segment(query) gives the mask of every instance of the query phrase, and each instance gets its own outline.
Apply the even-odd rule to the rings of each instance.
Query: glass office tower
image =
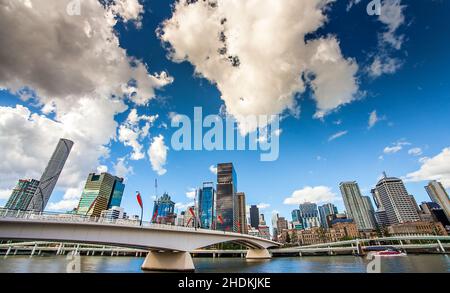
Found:
[[[250,224],[252,228],[258,229],[259,227],[259,210],[257,206],[256,205],[252,205],[250,208]]]
[[[25,179],[21,179],[13,190],[11,195],[6,204],[5,208],[13,210],[27,210],[29,204],[33,196],[36,191],[39,184],[39,181],[33,179],[29,180]]]
[[[338,211],[336,206],[330,203],[328,203],[318,207],[318,209],[320,217],[321,226],[324,228],[330,228],[327,221],[327,216],[331,215],[335,215],[338,214]]]
[[[116,180],[115,181],[112,193],[110,199],[110,201],[108,205],[108,209],[110,209],[113,207],[119,207],[121,206],[121,202],[123,195],[125,187],[125,184],[122,182],[124,181]]]
[[[123,179],[112,175],[108,173],[103,173],[99,175],[91,172],[88,177],[77,208],[77,214],[96,217],[100,216],[102,211],[107,210],[113,206],[121,207],[120,205],[125,186],[123,183]]]
[[[314,203],[307,202],[300,204],[299,207],[300,214],[299,214],[302,224],[304,228],[309,228],[318,227],[320,226],[320,222],[317,207],[318,206]]]
[[[215,191],[213,181],[204,183],[202,188],[198,190],[198,204],[200,223],[200,227],[204,229],[213,229],[214,225],[214,219],[215,221],[214,215]]]
[[[71,141],[66,139],[60,139],[54,152],[51,157],[45,170],[40,180],[39,185],[28,206],[28,210],[32,210],[40,212],[44,210],[62,171],[66,161],[74,144],[75,143]]]
[[[217,213],[216,230],[226,231],[230,231],[237,232],[237,212],[234,211],[235,207],[234,206],[236,201],[235,199],[237,188],[237,183],[236,174],[232,163],[223,163],[217,165],[217,186],[216,207]]]

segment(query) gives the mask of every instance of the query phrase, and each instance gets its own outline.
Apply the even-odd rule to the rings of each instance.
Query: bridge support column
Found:
[[[248,249],[246,257],[246,259],[268,259],[272,258],[271,254],[270,253],[267,249]]]
[[[4,256],[4,258],[7,258],[12,248],[13,247],[9,246],[7,251]]]
[[[446,252],[442,244],[438,238],[437,242],[440,249],[440,252],[445,253],[446,253]]]
[[[160,252],[150,251],[144,261],[141,267],[142,270],[165,271],[195,271],[194,263],[191,256],[189,252]]]

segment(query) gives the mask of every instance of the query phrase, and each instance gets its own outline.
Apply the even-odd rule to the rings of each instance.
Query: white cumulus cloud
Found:
[[[189,191],[186,192],[186,194],[187,198],[191,199],[195,199],[196,195],[196,189],[194,188],[190,188]]]
[[[303,188],[295,191],[294,191],[290,197],[285,198],[284,204],[292,205],[296,205],[301,204],[306,202],[310,202],[318,204],[321,203],[335,202],[335,201],[339,200],[336,194],[332,192],[332,189],[326,186],[319,186],[313,187],[307,186]]]
[[[0,89],[9,91],[38,108],[36,114],[29,108],[18,105],[14,107],[0,107],[0,174],[2,178],[0,189],[11,189],[20,177],[39,179],[60,137],[72,139],[75,143],[58,184],[59,189],[75,188],[85,180],[87,173],[95,171],[100,158],[109,156],[108,144],[116,137],[117,123],[114,116],[127,110],[124,99],[128,99],[131,104],[144,105],[155,96],[155,90],[174,81],[166,72],[150,73],[148,65],[128,55],[120,45],[114,26],[119,22],[139,24],[144,7],[136,0],[119,0],[102,3],[96,0],[81,0],[81,15],[71,16],[65,11],[70,0],[53,1],[43,0],[4,0],[0,5]],[[70,206],[66,203],[49,205],[52,209]]]
[[[385,147],[383,151],[385,155],[386,154],[394,154],[402,150],[404,146],[412,145],[410,143],[402,140],[394,143],[390,146]]]
[[[211,165],[209,168],[210,172],[216,175],[217,175],[217,166],[215,165]]]
[[[152,168],[159,176],[164,175],[167,171],[164,167],[166,163],[167,159],[168,148],[165,144],[164,139],[165,138],[161,135],[158,136],[153,138],[153,140],[150,147],[148,151],[148,156],[149,156]]]
[[[267,203],[259,203],[257,206],[260,210],[269,208],[271,205]]]
[[[408,155],[409,154],[413,156],[419,156],[423,154],[423,150],[421,148],[417,147],[415,148],[413,148],[408,151]]]
[[[444,149],[443,148],[442,152],[431,158],[424,158],[420,160],[421,165],[420,169],[414,172],[410,173],[405,176],[408,181],[418,182],[428,180],[436,180],[441,181],[446,188],[450,188],[450,147],[448,147]]]
[[[177,1],[174,6],[172,17],[164,22],[158,31],[160,39],[169,45],[169,57],[176,62],[187,61],[194,65],[196,74],[209,80],[217,86],[226,105],[226,112],[235,117],[240,124],[241,134],[265,125],[250,125],[244,117],[250,115],[260,115],[279,114],[287,110],[297,113],[299,109],[294,96],[304,92],[308,85],[312,88],[317,105],[316,117],[320,118],[342,105],[353,101],[358,90],[355,74],[359,68],[354,60],[343,56],[337,38],[333,36],[320,37],[306,41],[304,36],[315,32],[327,22],[325,12],[332,1],[312,0],[308,1],[288,0],[282,1],[262,0],[258,1],[246,0],[237,1],[218,0],[214,1]]]

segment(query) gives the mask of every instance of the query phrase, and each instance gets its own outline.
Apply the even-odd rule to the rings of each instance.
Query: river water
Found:
[[[365,273],[369,260],[360,257],[350,256],[308,256],[306,257],[276,257],[270,260],[260,261],[250,261],[240,258],[194,258],[196,272],[205,273],[313,273]],[[382,258],[380,267],[382,273],[450,273],[450,255],[409,255],[405,257]],[[63,273],[69,271],[74,261],[69,259],[65,256],[56,256],[35,256],[31,258],[27,256],[11,256],[7,258],[0,257],[0,273]],[[73,266],[77,271],[88,273],[142,273],[140,266],[145,258],[133,257],[82,256],[77,260],[77,265]]]

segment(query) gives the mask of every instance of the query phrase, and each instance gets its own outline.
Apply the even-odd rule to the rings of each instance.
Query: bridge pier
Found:
[[[150,251],[144,261],[141,267],[142,270],[163,271],[195,271],[194,263],[191,256],[189,252],[162,252]]]
[[[271,259],[272,257],[270,253],[267,249],[248,249],[246,257],[246,259]]]

